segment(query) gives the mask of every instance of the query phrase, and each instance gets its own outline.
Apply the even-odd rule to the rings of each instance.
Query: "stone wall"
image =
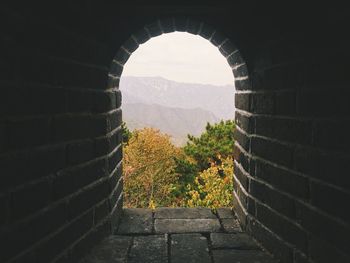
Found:
[[[119,132],[121,121],[121,93],[114,88],[113,77],[108,76],[109,68],[103,64],[108,60],[108,55],[103,44],[46,21],[10,9],[2,11],[8,20],[9,26],[2,34],[1,68],[0,125],[0,142],[1,192],[0,196],[1,218],[1,245],[0,262],[6,262],[12,258],[22,262],[50,262],[56,258],[68,256],[74,262],[91,246],[104,236],[110,233],[122,205],[121,158],[121,137]]]
[[[345,175],[349,168],[349,105],[347,101],[350,95],[345,85],[346,73],[340,66],[347,54],[340,52],[340,46],[333,48],[339,52],[337,55],[326,50],[335,44],[328,42],[317,42],[308,35],[300,39],[300,35],[285,38],[267,45],[259,50],[250,74],[251,86],[237,87],[236,102],[236,121],[239,126],[236,130],[235,169],[235,189],[236,205],[241,216],[241,222],[246,225],[246,229],[269,250],[285,262],[318,262],[328,262],[336,259],[337,262],[346,262],[350,259],[347,247],[349,240],[349,214],[346,208],[350,200],[349,189],[349,178]]]
[[[35,5],[31,3],[20,5],[10,4],[0,9],[0,14],[5,26],[1,33],[0,66],[0,166],[1,170],[0,219],[1,262],[74,262],[101,238],[111,233],[118,220],[122,203],[121,158],[121,95],[118,88],[122,68],[128,57],[139,45],[161,32],[186,31],[199,34],[217,46],[232,67],[236,83],[236,111],[235,184],[236,210],[245,229],[267,249],[286,262],[349,262],[349,220],[347,208],[350,189],[348,173],[349,167],[349,97],[347,71],[349,58],[346,22],[347,12],[342,7],[302,6],[274,6],[263,3],[250,4],[218,2],[210,5],[195,1],[192,5],[179,2],[169,5],[151,1],[146,5],[105,5],[88,1],[83,5],[76,3]]]

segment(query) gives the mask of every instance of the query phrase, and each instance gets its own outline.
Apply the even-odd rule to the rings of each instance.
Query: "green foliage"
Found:
[[[127,144],[129,141],[132,135],[132,133],[128,128],[125,122],[123,121],[121,126],[122,130],[122,140],[124,144]]]
[[[188,167],[194,165],[197,167],[190,170],[202,171],[209,168],[212,163],[220,164],[221,160],[233,155],[234,137],[234,131],[235,125],[234,121],[228,120],[226,121],[220,121],[219,123],[213,124],[207,123],[205,132],[201,134],[198,138],[191,135],[187,135],[189,140],[184,148],[184,152],[189,157],[183,163],[179,162],[179,166],[177,169],[180,171],[187,171]]]
[[[201,134],[199,138],[189,135],[188,138],[189,140],[184,148],[185,153],[189,156],[193,158],[199,170],[202,171],[209,168],[213,162],[216,163],[220,163],[220,158],[225,158],[233,154],[234,139],[233,135],[235,126],[234,122],[230,120],[222,121],[213,125],[207,123],[205,132]]]
[[[233,153],[234,139],[234,131],[235,125],[234,121],[228,120],[213,124],[207,123],[206,130],[198,137],[188,135],[188,141],[186,145],[183,149],[184,153],[181,157],[176,159],[176,172],[180,174],[176,195],[182,197],[184,206],[190,206],[198,205],[205,206],[209,206],[222,205],[227,202],[227,189],[222,192],[203,186],[212,184],[205,181],[211,179],[216,185],[223,185],[223,170],[221,169],[222,161],[232,157]],[[192,194],[199,194],[195,199]],[[232,182],[226,186],[232,187]],[[229,175],[232,177],[233,172]],[[226,176],[224,181],[227,182]],[[233,169],[233,161],[231,167]]]
[[[233,186],[232,182],[233,168],[233,162],[232,158],[234,142],[233,136],[235,125],[234,121],[229,120],[213,124],[207,124],[206,129],[199,137],[188,135],[189,142],[182,148],[178,148],[171,143],[169,136],[151,128],[135,130],[132,134],[127,128],[124,122],[123,127],[124,158],[123,167],[124,179],[125,207],[146,207],[153,208],[159,206],[204,206],[212,208],[232,205],[232,196]]]
[[[175,171],[182,176],[179,177],[178,187],[177,185],[176,192],[174,189],[173,193],[177,196],[183,196],[186,191],[186,186],[189,184],[193,183],[194,179],[198,173],[199,172],[196,164],[190,161],[188,157],[184,153],[177,158],[174,159],[176,164]]]

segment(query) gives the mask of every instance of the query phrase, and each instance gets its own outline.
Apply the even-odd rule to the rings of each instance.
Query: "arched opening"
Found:
[[[240,85],[249,83],[248,78],[246,65],[243,61],[239,52],[231,42],[211,27],[199,22],[188,19],[184,19],[172,18],[173,19],[161,20],[146,26],[138,32],[130,37],[119,50],[112,64],[110,75],[113,80],[119,83],[118,88],[124,85],[131,87],[129,78],[129,84],[126,78],[121,78],[124,66],[133,52],[137,53],[138,47],[153,37],[159,36],[164,33],[171,33],[177,31],[185,32],[200,36],[210,41],[212,46],[217,48],[223,56],[222,58],[226,59],[228,63],[230,73]],[[124,99],[131,100],[136,99],[128,94],[127,96],[123,95]],[[147,81],[163,81],[159,79],[147,79]],[[230,176],[230,180],[233,180],[233,168]],[[153,195],[153,184],[149,190]],[[231,118],[233,123],[234,116],[234,112],[232,112]],[[231,105],[234,106],[234,100],[232,97]],[[216,171],[223,172],[222,167]],[[230,198],[232,198],[233,192],[231,189]],[[234,95],[234,89],[231,89],[232,95]],[[201,203],[197,203],[197,205],[202,206],[203,202]],[[216,162],[223,163],[221,159]],[[232,77],[231,84],[235,81]],[[233,150],[229,155],[233,156]],[[147,204],[148,208],[153,205]],[[198,195],[198,191],[193,191]],[[156,104],[160,101],[155,100]],[[126,67],[126,72],[128,72],[128,68]],[[129,198],[129,197],[126,192],[126,197]],[[136,104],[134,108],[138,108]],[[152,174],[150,178],[154,178]],[[145,110],[141,113],[146,113]],[[172,75],[168,72],[170,77]],[[133,189],[131,192],[135,192]],[[153,76],[158,74],[153,74]],[[233,149],[233,144],[231,148]]]
[[[349,193],[349,181],[344,170],[350,163],[346,145],[349,141],[346,126],[348,122],[346,60],[347,50],[344,40],[345,8],[321,6],[310,24],[310,14],[315,14],[314,7],[300,9],[248,1],[243,4],[218,1],[209,5],[177,1],[171,4],[151,2],[136,4],[105,4],[91,1],[84,5],[65,5],[60,2],[53,8],[49,5],[5,5],[1,12],[7,26],[4,32],[1,64],[2,80],[0,138],[2,178],[0,199],[3,215],[0,221],[4,241],[0,262],[78,262],[78,258],[100,239],[110,233],[111,220],[121,214],[114,208],[121,204],[122,183],[119,176],[122,154],[120,150],[120,92],[115,89],[119,80],[118,74],[110,75],[111,86],[107,87],[109,65],[115,54],[109,47],[118,48],[137,27],[143,26],[156,17],[183,15],[194,17],[215,24],[215,28],[224,30],[231,40],[237,39],[249,65],[252,87],[246,86],[249,82],[238,66],[235,74],[243,74],[239,82],[236,101],[237,143],[235,158],[239,172],[235,171],[237,211],[246,216],[246,231],[284,262],[314,262],[337,258],[337,262],[350,262],[348,249],[349,217],[345,210]],[[211,36],[217,35],[191,19],[165,19],[154,25],[146,27],[146,38],[166,31],[185,30]],[[125,251],[135,251],[138,243],[155,244],[141,235],[136,238],[115,236],[112,251],[116,251],[116,243],[124,245]],[[222,259],[223,251],[218,248],[211,262],[239,261],[238,251],[226,252],[232,256]],[[206,243],[202,236],[195,235],[190,244]],[[170,253],[178,262],[183,251]],[[332,36],[324,38],[325,28]],[[242,261],[248,261],[246,249]],[[173,241],[178,241],[181,237],[176,235]],[[173,237],[167,234],[167,242]]]
[[[137,207],[145,208],[166,207],[232,207],[233,183],[232,185],[234,130],[234,78],[231,69],[222,55],[210,42],[198,36],[183,32],[165,34],[153,38],[140,46],[131,56],[124,68],[119,87],[123,100],[123,162],[124,208]]]

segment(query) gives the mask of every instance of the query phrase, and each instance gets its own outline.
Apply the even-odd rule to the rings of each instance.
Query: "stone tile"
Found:
[[[221,227],[218,219],[155,219],[155,229],[156,233],[183,233],[204,232],[216,232],[220,231]]]
[[[92,250],[80,263],[103,263],[107,262],[112,263],[125,263],[127,259],[127,253],[132,241],[132,237],[126,236],[111,236],[105,239]]]
[[[118,234],[135,234],[133,233],[143,234],[152,233],[153,227],[152,210],[150,209],[135,208],[132,208],[128,209],[123,209],[123,213],[120,224],[117,231]]]
[[[211,259],[209,253],[207,238],[199,234],[170,234],[171,246],[170,250],[171,258],[171,263],[197,263],[199,262],[204,263],[210,263]]]
[[[155,218],[158,219],[216,219],[216,216],[212,213],[211,209],[207,208],[200,207],[196,208],[174,208],[162,207],[164,208],[159,208],[155,210]]]
[[[223,249],[225,250],[213,250],[213,254],[214,262],[217,263],[276,263],[279,262],[275,260],[267,254],[261,251],[251,250],[229,250]]]
[[[235,218],[234,213],[232,210],[232,208],[226,207],[224,208],[217,208],[216,211],[218,215],[220,218],[221,219],[231,219]]]
[[[209,210],[204,208],[196,209],[181,208],[176,209],[170,208],[164,209],[157,209],[158,214],[158,218],[154,219],[152,215],[152,210],[146,209],[124,209],[120,225],[117,232],[122,234],[107,238],[93,249],[89,255],[85,257],[81,263],[110,263],[129,262],[133,263],[140,262],[167,262],[171,259],[171,263],[194,262],[199,262],[203,263],[210,262],[214,259],[215,263],[235,262],[246,263],[244,262],[265,263],[279,262],[274,260],[268,255],[261,251],[250,237],[242,231],[236,218],[231,215],[229,210],[221,209],[219,213],[220,219]],[[207,237],[203,233],[210,235],[211,246],[209,248]],[[153,232],[153,219],[155,222],[154,228],[158,235]],[[221,233],[224,227],[226,233]],[[210,254],[211,247],[213,254]]]
[[[221,223],[223,228],[226,232],[233,233],[242,232],[242,230],[240,226],[239,221],[236,219],[221,219]]]
[[[211,233],[210,236],[212,246],[214,249],[218,248],[222,249],[223,248],[248,249],[259,249],[259,248],[256,243],[249,235],[242,233],[233,234],[225,233]]]
[[[140,236],[134,237],[133,244],[130,250],[127,263],[164,263],[168,262],[168,257],[167,253],[168,249],[167,240],[165,235],[151,235],[147,236]]]

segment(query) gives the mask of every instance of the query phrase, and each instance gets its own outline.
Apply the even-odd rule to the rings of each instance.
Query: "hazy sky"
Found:
[[[234,78],[232,72],[226,60],[216,47],[207,40],[199,36],[181,32],[176,32],[161,35],[153,38],[140,46],[131,56],[124,67],[123,76],[160,76],[164,78],[181,82],[200,83],[222,85],[229,84],[234,85]]]

